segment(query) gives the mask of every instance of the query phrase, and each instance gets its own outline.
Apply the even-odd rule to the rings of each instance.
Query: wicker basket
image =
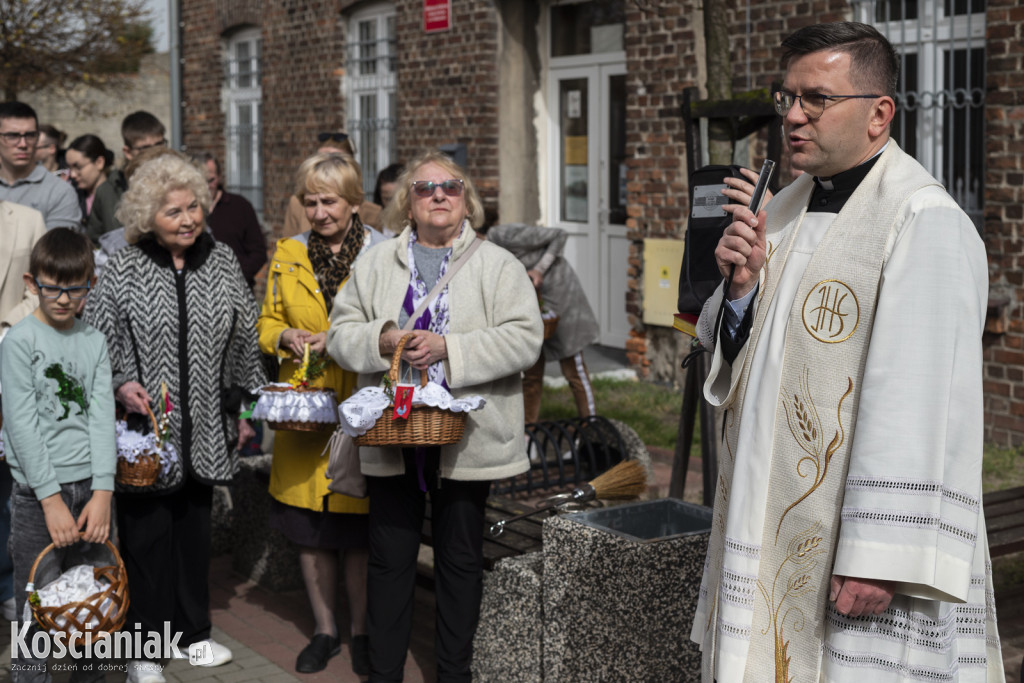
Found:
[[[117,459],[115,480],[118,484],[135,487],[143,487],[152,486],[157,480],[161,467],[160,453],[149,451],[136,457],[134,462],[121,458]],[[159,435],[159,424],[151,408],[147,405],[147,412],[153,425],[154,435]]]
[[[555,333],[560,319],[559,315],[554,317],[542,319],[543,325],[543,339],[546,340],[550,339]]]
[[[126,620],[129,603],[128,583],[125,566],[115,546],[108,539],[105,544],[112,554],[116,565],[93,568],[95,579],[106,580],[109,584],[102,591],[92,594],[82,601],[60,606],[45,607],[29,603],[32,612],[40,627],[46,631],[61,631],[69,635],[74,630],[95,633],[112,633],[118,631]],[[44,556],[56,546],[50,544],[40,553],[32,567],[28,580],[28,586],[34,586],[36,570]],[[86,626],[93,617],[98,621],[95,626]],[[61,626],[57,621],[60,617],[64,617],[65,623]],[[104,608],[104,602],[109,602]]]
[[[412,406],[408,419],[391,419],[390,415],[385,414],[363,435],[355,438],[355,443],[359,446],[432,446],[452,444],[460,441],[463,435],[468,414],[464,412],[458,413],[431,406]],[[395,350],[388,375],[393,386],[397,384],[402,352],[407,342],[413,335],[407,334],[400,341]],[[427,372],[421,372],[421,387],[427,384]]]
[[[272,429],[278,431],[282,430],[308,432],[334,431],[337,425],[333,423],[298,421],[292,420],[290,421],[267,421],[267,425]],[[335,397],[335,390],[328,388],[266,386],[261,391],[280,393],[288,392],[309,393],[316,392],[328,394]]]

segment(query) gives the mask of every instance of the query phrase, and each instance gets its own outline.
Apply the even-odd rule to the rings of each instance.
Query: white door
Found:
[[[625,63],[617,62],[551,69],[549,99],[553,119],[549,144],[552,167],[549,213],[549,224],[565,229],[571,235],[564,255],[577,272],[600,323],[600,344],[623,348],[629,333],[626,302],[629,242],[626,238],[625,109]]]

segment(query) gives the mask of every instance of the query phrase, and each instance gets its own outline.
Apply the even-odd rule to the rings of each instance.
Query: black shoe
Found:
[[[366,676],[370,675],[369,645],[369,639],[367,635],[353,636],[351,648],[352,669],[357,675]]]
[[[326,634],[316,634],[298,656],[296,663],[296,671],[300,673],[313,673],[321,671],[326,668],[328,660],[340,652],[340,639]]]

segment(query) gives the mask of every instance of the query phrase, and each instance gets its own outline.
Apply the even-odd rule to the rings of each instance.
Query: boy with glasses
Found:
[[[40,137],[36,112],[29,105],[16,101],[0,102],[0,200],[5,200],[31,207],[42,213],[47,229],[58,227],[79,228],[81,219],[81,211],[76,193],[73,187],[37,164],[35,157],[36,148]]]
[[[0,352],[0,375],[4,397],[3,439],[13,478],[11,554],[13,560],[17,617],[22,619],[26,598],[25,586],[36,557],[52,542],[56,547],[56,563],[41,564],[34,581],[42,587],[61,573],[60,564],[100,564],[92,559],[109,561],[108,551],[100,545],[108,539],[116,465],[114,403],[110,364],[104,335],[75,317],[94,280],[92,249],[86,236],[60,227],[46,233],[32,249],[29,271],[23,276],[28,289],[40,298],[37,310],[9,330]],[[12,678],[16,682],[49,680],[44,661],[12,652]],[[82,669],[72,674],[72,681],[103,680],[103,674],[84,658]],[[35,642],[33,625],[25,642]]]

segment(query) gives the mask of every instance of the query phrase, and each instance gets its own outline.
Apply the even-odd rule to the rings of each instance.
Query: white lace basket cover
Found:
[[[338,411],[340,426],[344,433],[354,438],[363,435],[372,428],[386,411],[390,411],[392,404],[391,399],[382,387],[375,386],[362,389],[340,404]],[[486,402],[482,396],[474,395],[458,398],[453,397],[445,388],[435,382],[429,382],[424,386],[415,386],[412,401],[413,406],[430,406],[454,412],[467,412],[483,408]]]
[[[328,390],[298,391],[288,390],[292,386],[287,383],[273,383],[259,391],[259,397],[252,413],[252,418],[277,423],[299,422],[332,424],[337,422],[337,404],[333,392]]]
[[[162,476],[168,475],[171,464],[179,459],[173,444],[165,443],[161,449],[157,450],[157,438],[154,433],[142,434],[133,430],[129,430],[125,421],[117,421],[116,429],[117,458],[133,463],[142,455],[159,452]]]
[[[92,596],[105,590],[109,584],[95,578],[93,566],[83,564],[72,567],[56,579],[37,591],[41,607],[60,607],[86,601]],[[70,634],[80,630],[73,625],[66,629],[67,618],[59,615],[54,621]],[[32,622],[32,615],[30,603],[26,600],[22,617],[24,621]],[[111,607],[111,601],[108,597],[101,605],[99,611],[105,615]],[[86,628],[95,629],[100,622],[94,615],[86,624]],[[55,635],[60,631],[50,628],[51,635]]]

